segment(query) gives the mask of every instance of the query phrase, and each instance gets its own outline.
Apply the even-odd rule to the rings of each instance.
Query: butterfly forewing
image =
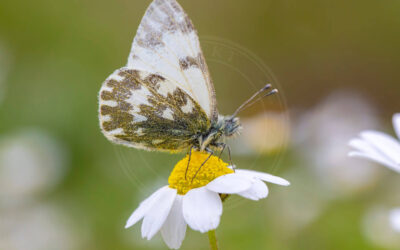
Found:
[[[122,68],[117,70],[104,82],[100,92],[99,100],[100,104],[100,125],[104,134],[108,138],[114,142],[138,148],[150,150],[173,151],[180,151],[189,147],[193,144],[196,134],[206,132],[210,126],[210,121],[204,111],[198,103],[175,83],[160,75],[152,73],[126,68]]]
[[[139,27],[135,38],[133,42],[127,65],[128,68],[151,72],[162,75],[172,81],[195,100],[199,103],[211,121],[216,121],[217,115],[215,93],[209,72],[202,52],[197,34],[191,21],[180,5],[174,0],[155,0],[149,7],[144,16]]]

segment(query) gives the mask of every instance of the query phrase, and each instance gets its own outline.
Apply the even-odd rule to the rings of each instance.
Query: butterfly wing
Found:
[[[155,0],[149,7],[142,20],[133,43],[126,67],[117,70],[104,82],[100,91],[99,100],[100,108],[99,113],[100,125],[105,136],[113,142],[141,149],[169,151],[179,151],[187,148],[194,144],[197,135],[207,132],[211,123],[217,119],[216,105],[214,88],[201,50],[198,38],[191,21],[178,3],[174,0]]]
[[[176,83],[180,88],[194,99],[203,109],[211,121],[216,121],[218,116],[216,108],[216,103],[214,87],[202,52],[197,34],[191,21],[180,5],[174,0],[154,0],[145,13],[133,42],[127,65],[128,68],[151,72],[161,75]]]
[[[113,142],[141,149],[165,151],[180,151],[189,147],[195,142],[197,134],[206,132],[210,126],[210,120],[200,105],[189,95],[177,85],[177,83],[157,74],[131,69],[125,67],[117,70],[105,80],[101,88],[99,98],[100,109],[99,114],[101,128],[106,137]]]

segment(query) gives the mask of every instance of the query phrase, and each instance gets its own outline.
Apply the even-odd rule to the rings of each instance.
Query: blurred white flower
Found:
[[[363,230],[362,230],[366,238],[371,242],[376,245],[380,247],[392,249],[400,249],[400,232],[397,227],[399,222],[399,209],[394,210],[388,209],[382,206],[376,206],[368,210],[364,217]]]
[[[381,172],[377,167],[372,164],[366,164],[347,157],[348,148],[344,147],[353,136],[361,130],[372,127],[376,127],[378,123],[373,109],[366,100],[355,94],[347,92],[338,92],[331,95],[312,110],[301,116],[298,122],[293,122],[296,126],[294,133],[294,149],[307,161],[304,165],[308,165],[315,171],[320,186],[325,189],[326,197],[334,198],[340,196],[353,194],[366,189],[376,183],[379,178]]]
[[[387,134],[377,131],[364,131],[360,133],[360,138],[352,139],[349,144],[356,150],[349,153],[349,156],[356,157],[365,158],[379,163],[384,165],[393,170],[400,173],[400,143],[399,139],[394,138]],[[400,113],[396,113],[398,114],[393,115],[393,126],[398,138],[400,138]]]
[[[390,215],[389,217],[391,226],[396,232],[400,233],[400,208],[395,208],[390,211]]]
[[[38,195],[47,191],[59,182],[65,171],[65,152],[62,146],[51,137],[42,131],[34,130],[27,130],[21,132],[0,137],[0,202],[2,205],[11,204],[28,201]]]
[[[253,200],[257,200],[268,197],[268,189],[266,185],[263,181],[286,186],[290,183],[281,178],[264,173],[248,170],[235,169],[235,172],[225,163],[215,156],[208,158],[209,154],[196,151],[191,153],[190,166],[187,166],[189,155],[177,163],[168,180],[169,186],[162,187],[141,203],[139,207],[135,210],[127,222],[126,228],[130,227],[142,219],[142,237],[150,240],[157,232],[161,230],[161,234],[165,242],[169,248],[176,249],[180,248],[186,232],[187,225],[189,225],[192,229],[203,233],[217,228],[219,224],[222,213],[222,202],[220,194],[237,194],[243,197]],[[205,163],[199,170],[199,168],[204,161]]]
[[[61,208],[55,205],[45,204],[36,204],[32,206],[27,206],[23,208],[4,210],[0,213],[0,249],[25,250],[42,250],[46,249],[69,250],[78,249],[83,239],[78,236],[82,235],[82,224],[79,228],[75,228],[70,219]]]

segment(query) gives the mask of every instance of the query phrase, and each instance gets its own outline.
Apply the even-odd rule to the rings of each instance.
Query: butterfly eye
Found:
[[[229,137],[237,133],[237,132],[240,128],[240,125],[239,118],[235,117],[233,117],[226,120],[225,119],[224,135]]]

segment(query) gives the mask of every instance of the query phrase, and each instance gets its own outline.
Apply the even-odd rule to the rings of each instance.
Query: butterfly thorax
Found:
[[[202,151],[209,147],[218,147],[221,142],[226,138],[232,137],[237,134],[241,128],[239,118],[230,116],[225,117],[220,115],[217,122],[211,124],[210,129],[205,133],[198,137],[198,145],[200,150]]]

